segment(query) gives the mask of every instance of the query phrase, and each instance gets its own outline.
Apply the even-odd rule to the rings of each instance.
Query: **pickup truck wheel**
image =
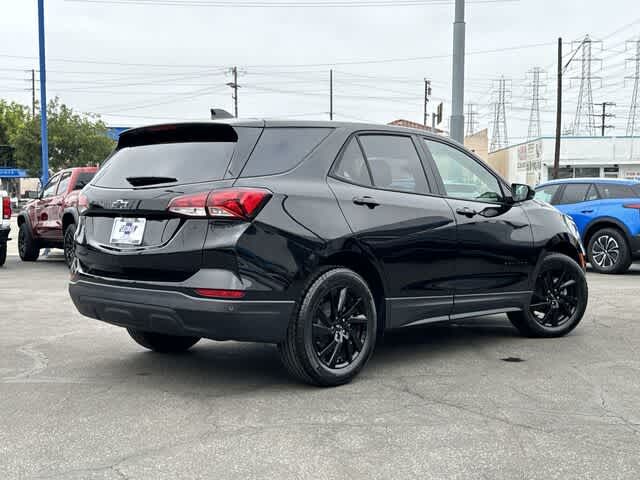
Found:
[[[7,244],[5,243],[1,244],[0,245],[0,266],[4,265],[5,261],[6,261],[7,251]]]
[[[70,268],[75,258],[75,240],[74,238],[76,229],[76,225],[72,223],[67,226],[64,233],[64,243],[63,243],[65,262]]]
[[[27,224],[23,223],[20,227],[18,235],[18,247],[19,255],[22,261],[35,261],[38,259],[40,251],[37,241],[33,238],[31,233]]]
[[[127,331],[133,340],[140,345],[150,350],[161,353],[173,353],[184,352],[197,343],[201,337],[181,336],[169,335],[143,331],[131,328],[128,328]]]

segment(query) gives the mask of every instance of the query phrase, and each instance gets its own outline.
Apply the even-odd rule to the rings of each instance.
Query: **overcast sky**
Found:
[[[328,118],[328,71],[333,63],[336,118],[386,122],[401,118],[422,122],[423,77],[433,79],[433,102],[444,101],[448,107],[450,96],[453,4],[385,7],[287,8],[218,8],[187,5],[159,6],[62,0],[45,0],[48,82],[48,93],[81,111],[100,113],[109,125],[137,125],[150,122],[207,118],[208,107],[232,108],[228,68],[237,64],[240,73],[239,116],[264,117]],[[474,4],[471,0],[467,8],[467,78],[465,103],[475,102],[480,127],[490,126],[492,81],[502,75],[511,80],[511,107],[507,108],[508,129],[512,143],[526,135],[529,112],[526,72],[536,65],[548,69],[548,87],[541,95],[550,99],[542,105],[542,133],[552,133],[555,87],[556,37],[566,39],[565,52],[571,50],[571,42],[587,35],[605,42],[593,45],[593,56],[604,60],[593,64],[594,75],[604,77],[603,82],[593,79],[594,101],[616,101],[616,133],[623,135],[634,82],[622,78],[633,73],[633,65],[623,61],[634,52],[625,50],[625,41],[640,37],[640,10],[637,0],[529,0]],[[37,67],[37,0],[2,0],[0,19],[0,97],[31,103],[29,70]],[[566,80],[566,124],[571,122],[578,96],[579,82]],[[526,45],[538,46],[490,53],[477,53]],[[414,60],[387,62],[377,61],[409,58]],[[567,76],[579,74],[572,69]],[[190,1],[172,0],[177,4]]]

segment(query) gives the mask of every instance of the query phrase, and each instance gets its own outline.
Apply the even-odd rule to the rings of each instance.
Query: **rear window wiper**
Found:
[[[147,186],[151,185],[169,183],[173,183],[178,181],[177,179],[172,177],[154,176],[137,176],[135,177],[126,177],[127,182],[135,187],[140,186]]]

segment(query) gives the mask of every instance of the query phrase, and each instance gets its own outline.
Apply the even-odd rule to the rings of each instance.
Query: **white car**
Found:
[[[0,266],[4,265],[7,253],[7,243],[9,239],[10,225],[12,211],[10,198],[7,192],[0,190],[0,214],[1,212],[0,221]]]

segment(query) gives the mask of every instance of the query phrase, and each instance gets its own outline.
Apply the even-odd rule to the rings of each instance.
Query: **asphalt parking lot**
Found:
[[[29,265],[10,255],[0,277],[0,478],[103,479],[250,478],[381,479],[639,479],[640,468],[640,267],[621,277],[589,274],[590,304],[582,324],[569,337],[553,340],[521,339],[503,316],[476,319],[458,325],[436,326],[391,334],[377,349],[370,364],[352,384],[334,389],[320,389],[297,384],[288,377],[272,345],[202,341],[187,354],[169,357],[147,352],[131,341],[124,330],[81,317],[73,307],[66,290],[68,272],[60,255],[54,255]]]

